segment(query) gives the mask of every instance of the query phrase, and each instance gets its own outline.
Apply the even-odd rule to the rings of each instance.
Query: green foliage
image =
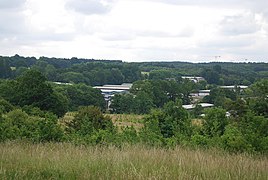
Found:
[[[236,126],[232,125],[227,125],[225,129],[225,131],[222,137],[221,136],[222,144],[223,148],[233,152],[237,152],[250,151],[252,148],[250,144],[251,143],[248,143],[246,139],[242,133]]]
[[[247,90],[247,95],[250,97],[248,101],[249,101],[249,104],[250,108],[256,115],[268,117],[268,110],[267,112],[268,106],[268,81],[267,79],[263,79],[259,81],[258,81],[252,85],[248,91]]]
[[[223,135],[225,127],[227,124],[226,112],[224,109],[220,108],[210,108],[212,109],[207,109],[205,112],[205,116],[203,126],[203,133],[208,136],[211,137],[215,137]]]
[[[169,81],[163,80],[146,80],[142,81],[135,81],[130,91],[133,94],[129,95],[122,95],[124,96],[116,95],[113,99],[111,108],[115,109],[115,113],[128,113],[130,112],[135,113],[144,114],[149,112],[151,108],[156,107],[163,107],[166,103],[170,101],[174,101],[177,99],[181,99],[183,102],[183,104],[189,104],[190,102],[189,93],[195,88],[194,83],[187,80],[176,81],[174,80]]]
[[[196,135],[191,136],[191,143],[192,145],[203,146],[205,147],[206,146],[209,144],[209,141],[207,137],[203,135],[198,134],[194,134]]]
[[[0,78],[11,78],[12,76],[12,71],[10,67],[10,65],[7,59],[1,58],[0,56]]]
[[[212,88],[209,95],[205,97],[204,96],[203,102],[206,102],[214,104],[216,106],[221,107],[225,107],[229,100],[234,101],[238,98],[238,94],[235,91],[226,89],[216,88]]]
[[[111,120],[108,116],[104,116],[101,111],[98,107],[90,106],[87,107],[84,107],[80,108],[78,112],[75,116],[73,120],[68,124],[69,128],[69,131],[72,131],[76,133],[81,136],[90,135],[95,131],[104,130],[112,131],[115,129]]]
[[[138,133],[132,125],[131,127],[127,127],[123,128],[121,133],[119,135],[122,142],[132,144],[138,144],[136,143],[140,142],[140,138],[138,134]]]
[[[220,84],[220,77],[219,72],[214,69],[204,69],[202,73],[201,74],[207,81],[209,84]]]
[[[193,116],[196,118],[200,116],[202,114],[203,110],[202,106],[200,104],[196,104],[192,112]]]
[[[57,123],[57,118],[54,114],[46,113],[45,112],[44,117],[34,116],[30,116],[26,113],[19,109],[18,109],[11,111],[1,118],[0,123],[0,141],[10,140],[17,139],[28,139],[36,142],[53,141],[61,141],[63,137],[63,132],[62,130]]]
[[[134,98],[132,94],[115,94],[115,95],[112,99],[112,104],[110,105],[110,109],[111,107],[113,113],[121,114],[124,113],[131,113],[133,110],[133,104]]]
[[[17,82],[13,80],[2,80],[4,81],[0,81],[0,97],[4,98],[6,100],[12,104],[16,104],[18,96],[17,93]]]
[[[0,112],[5,113],[9,112],[14,109],[14,106],[4,99],[0,97]]]
[[[149,115],[145,120],[145,130],[149,131],[150,132],[151,131],[159,135],[161,134],[164,138],[169,138],[173,136],[182,135],[189,136],[191,133],[191,122],[188,116],[188,112],[183,108],[182,108],[180,100],[175,102],[169,102],[164,106],[163,110],[158,110],[152,111]]]
[[[26,105],[31,105],[31,106],[40,108],[42,110],[50,111],[58,115],[58,116],[62,116],[66,113],[68,101],[62,94],[53,91],[52,87],[46,82],[46,78],[38,71],[34,70],[30,70],[25,72],[22,76],[18,77],[16,81],[7,81],[0,84],[0,91],[1,89],[0,96],[1,96],[13,104],[18,105],[22,107]]]
[[[262,151],[267,150],[267,143],[265,143],[265,139],[266,141],[268,136],[268,130],[267,132],[268,126],[268,119],[262,116],[255,116],[253,113],[249,112],[246,114],[241,118],[240,119],[239,128],[242,133],[246,139],[249,144],[251,145],[253,150],[258,151]]]
[[[70,106],[67,108],[71,111],[73,111],[78,110],[79,106],[88,106],[92,105],[100,107],[102,109],[106,108],[105,107],[105,101],[100,91],[84,84],[75,84],[71,85],[60,85],[55,87],[54,90],[57,92],[59,92],[68,98],[69,104],[66,104]],[[63,101],[63,98],[59,98],[62,99]]]

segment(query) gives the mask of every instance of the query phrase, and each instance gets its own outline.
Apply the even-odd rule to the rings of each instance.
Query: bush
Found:
[[[208,141],[207,137],[202,135],[196,134],[197,135],[193,135],[191,138],[191,144],[194,145],[203,146],[207,146],[208,145]]]
[[[226,112],[224,109],[218,108],[210,108],[212,109],[207,109],[205,112],[205,116],[203,126],[203,130],[204,134],[209,136],[210,137],[220,136],[223,135],[225,127],[227,124]]]
[[[45,114],[45,117],[42,118],[37,116],[30,116],[26,113],[24,112],[20,109],[16,109],[6,114],[5,117],[0,120],[0,139],[1,141],[17,139],[30,139],[30,140],[39,142],[42,141],[60,141],[63,137],[63,131],[59,126],[57,123],[57,117],[54,115],[50,113]]]
[[[14,108],[14,106],[9,103],[9,102],[4,99],[0,97],[0,112],[5,113],[12,111]]]
[[[221,137],[223,148],[230,151],[234,152],[238,152],[249,151],[252,149],[251,145],[248,143],[243,135],[237,127],[233,125],[230,125],[226,126],[226,129],[222,137]]]
[[[72,122],[68,123],[68,127],[69,132],[73,132],[83,136],[92,134],[94,131],[103,130],[114,131],[114,127],[110,117],[106,116],[103,115],[100,109],[100,108],[93,106],[87,106],[89,107],[84,107],[80,108],[78,112],[75,116]]]

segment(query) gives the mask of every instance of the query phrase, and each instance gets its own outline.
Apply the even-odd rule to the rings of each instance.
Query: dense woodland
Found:
[[[242,151],[267,153],[268,149],[268,63],[200,63],[196,64],[183,62],[162,62],[128,63],[117,60],[112,61],[74,58],[66,59],[39,57],[39,59],[32,57],[23,57],[16,55],[11,57],[0,57],[0,141],[19,139],[28,139],[35,142],[56,141],[64,141],[87,144],[114,144],[119,146],[124,143],[140,143],[155,146],[173,147],[179,145],[206,147],[216,147],[235,152]],[[138,130],[133,127],[126,127],[120,130],[115,127],[110,117],[105,115],[105,101],[100,91],[91,87],[97,85],[127,83],[133,83],[130,93],[115,95],[112,101],[110,113],[121,114],[125,113],[140,114],[144,115],[142,129]],[[195,92],[201,89],[211,89],[211,94],[200,101],[204,102],[213,103],[216,107],[204,110],[198,105],[191,111],[185,110],[182,105],[191,103],[190,93]],[[221,89],[217,85],[248,85],[249,89],[243,90],[238,88],[234,90]],[[196,83],[180,78],[187,75],[203,77],[207,80]],[[74,112],[74,118],[67,122],[60,122],[59,118],[64,116],[69,111]],[[56,84],[52,82],[72,83],[70,85]],[[228,110],[230,116],[225,116]],[[202,118],[200,114],[206,114]]]
[[[177,78],[183,75],[198,76],[203,76],[209,84],[228,85],[240,84],[241,85],[249,85],[255,82],[257,79],[268,78],[268,68],[267,63],[221,63],[217,62],[211,63],[198,63],[176,62],[154,62],[132,63],[128,63],[118,60],[105,60],[83,59],[74,58],[68,59],[52,58],[42,57],[38,58],[32,57],[24,57],[17,55],[10,57],[0,57],[0,78],[14,78],[19,76],[29,68],[38,70],[44,74],[49,81],[53,81],[79,83],[84,83],[91,86],[109,84],[121,84],[124,82],[132,82],[145,79],[156,80],[164,80],[168,78]]]

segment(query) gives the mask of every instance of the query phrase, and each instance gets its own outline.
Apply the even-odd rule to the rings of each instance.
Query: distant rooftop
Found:
[[[108,85],[100,86],[96,86],[93,88],[104,90],[112,90],[110,91],[115,90],[129,90],[132,86],[132,84],[128,83],[124,83],[120,85]]]
[[[196,106],[196,104],[192,104],[188,105],[183,105],[181,106],[187,110],[194,109]],[[205,108],[209,107],[213,107],[214,105],[215,104],[205,103],[200,103],[197,105],[201,105],[201,107]]]
[[[240,85],[235,85],[237,86],[233,85],[231,86],[220,86],[220,88],[227,89],[235,89],[236,87],[241,89],[245,89],[249,87],[248,86]]]
[[[58,82],[53,82],[54,84],[63,85],[74,85],[72,83],[68,83]]]

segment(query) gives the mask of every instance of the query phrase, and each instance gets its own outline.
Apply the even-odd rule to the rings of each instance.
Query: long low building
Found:
[[[206,103],[200,103],[197,105],[199,105],[203,108],[215,107],[214,106],[214,104]],[[196,104],[191,104],[189,105],[183,105],[181,106],[187,110],[190,110],[195,108],[196,106]]]
[[[233,85],[231,86],[220,86],[220,88],[225,89],[237,89],[235,88],[243,89],[247,89],[248,87],[249,86],[241,85],[235,85],[237,86]]]

